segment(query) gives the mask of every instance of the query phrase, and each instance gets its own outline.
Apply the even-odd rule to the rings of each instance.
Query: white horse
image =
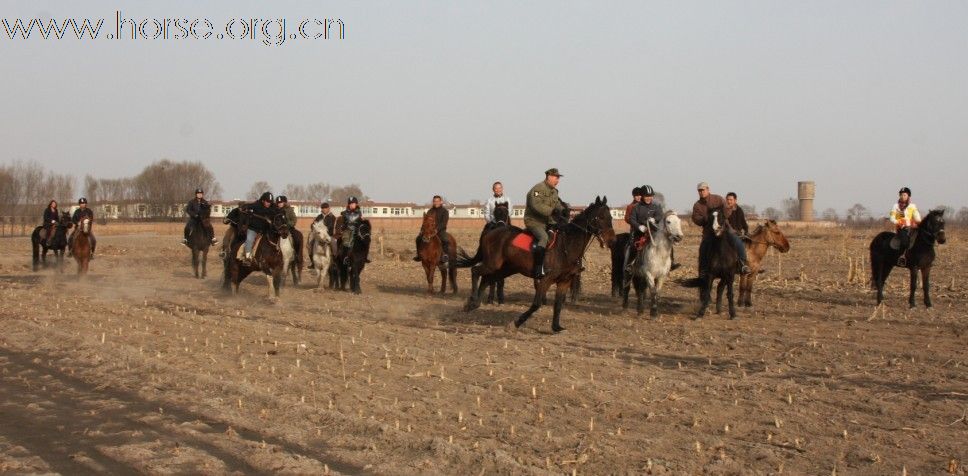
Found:
[[[650,223],[646,229],[646,233],[650,235],[650,243],[637,253],[634,264],[632,284],[635,288],[637,296],[637,312],[641,315],[644,310],[644,300],[647,289],[651,294],[650,314],[654,320],[659,316],[658,305],[659,294],[667,277],[671,270],[673,245],[683,240],[683,233],[680,220],[672,210],[666,212],[662,224]],[[623,303],[623,308],[628,308],[630,290],[627,286],[624,290]]]
[[[284,284],[288,275],[293,269],[295,261],[295,248],[293,242],[293,236],[290,234],[284,238],[280,238],[279,243],[279,248],[283,257],[283,264],[280,285]],[[296,276],[293,272],[294,285],[299,285],[296,281]]]
[[[324,275],[328,274],[332,258],[332,238],[323,220],[317,220],[312,223],[307,243],[308,254],[312,257],[314,270],[317,274],[317,288],[320,288]]]

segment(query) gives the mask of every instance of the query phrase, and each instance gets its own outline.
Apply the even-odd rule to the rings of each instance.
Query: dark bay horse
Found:
[[[703,318],[711,301],[711,291],[713,282],[718,279],[716,309],[717,314],[721,312],[722,296],[724,288],[727,292],[729,319],[735,319],[736,313],[734,294],[734,287],[735,277],[739,268],[739,259],[737,251],[729,234],[732,233],[722,206],[708,211],[704,232],[710,232],[712,237],[707,253],[706,261],[708,265],[707,272],[698,278],[691,279],[683,283],[686,287],[698,287],[701,306],[695,317],[696,321]]]
[[[457,247],[456,239],[451,235],[440,236],[437,227],[437,222],[434,213],[428,212],[424,214],[420,235],[419,246],[417,252],[425,271],[427,282],[427,294],[434,294],[433,283],[435,275],[435,269],[439,270],[441,281],[440,293],[445,294],[448,278],[451,284],[452,293],[458,293],[457,278],[457,267],[450,262],[445,263],[441,262],[445,240],[452,256]]]
[[[78,275],[83,275],[87,273],[92,254],[92,242],[91,238],[92,222],[91,218],[84,218],[77,225],[74,231],[70,252],[77,264]]]
[[[280,240],[289,236],[289,229],[282,214],[277,214],[271,220],[253,215],[247,219],[252,220],[265,220],[271,222],[266,232],[254,247],[251,262],[247,263],[239,258],[240,249],[244,246],[244,225],[239,230],[239,238],[235,239],[230,247],[230,251],[225,258],[224,265],[223,290],[238,295],[240,283],[251,273],[261,271],[267,277],[269,299],[279,298],[282,278],[285,271],[282,254],[279,244]]]
[[[347,283],[354,294],[361,294],[360,276],[367,262],[371,242],[372,226],[368,220],[362,219],[354,233],[351,247],[343,247],[340,238],[336,245],[339,250],[336,257],[335,264],[338,274],[337,288],[345,291]],[[341,227],[338,222],[337,228]]]
[[[621,233],[616,235],[615,243],[610,252],[611,262],[611,297],[624,297],[624,284],[623,280],[624,268],[624,251],[627,246],[631,235],[627,233]]]
[[[189,220],[189,226],[188,247],[190,248],[192,257],[192,266],[195,278],[204,279],[207,274],[207,255],[212,242],[208,237],[202,222],[202,218],[196,218]]]
[[[747,251],[748,265],[751,270],[750,274],[740,276],[740,283],[739,304],[743,307],[752,307],[752,293],[755,280],[761,269],[762,261],[770,247],[774,248],[781,253],[787,253],[790,249],[789,242],[778,226],[776,220],[767,220],[752,231],[748,239],[744,241]]]
[[[546,252],[546,265],[547,275],[540,279],[534,279],[535,292],[532,304],[514,323],[515,327],[520,327],[541,307],[546,293],[552,285],[556,285],[552,330],[555,334],[566,329],[560,325],[561,309],[574,280],[581,273],[581,261],[590,242],[594,237],[603,246],[611,246],[615,238],[612,226],[612,219],[607,203],[607,198],[597,197],[595,202],[580,213],[570,222],[559,227],[556,238],[556,244]],[[532,277],[533,263],[533,253],[513,245],[513,240],[524,231],[515,227],[505,227],[488,231],[481,241],[478,260],[459,260],[458,266],[472,266],[472,289],[464,311],[471,311],[480,307],[483,288],[498,280],[516,274]]]
[[[906,265],[910,274],[910,283],[909,304],[910,308],[916,307],[915,300],[915,294],[918,282],[918,271],[920,271],[923,289],[924,304],[928,308],[932,307],[929,291],[930,273],[936,255],[934,247],[935,243],[942,244],[946,243],[945,229],[944,210],[931,210],[918,226],[913,244],[907,254]],[[902,251],[894,249],[891,245],[891,240],[895,237],[895,233],[889,232],[882,232],[873,239],[870,245],[871,284],[877,293],[877,304],[880,305],[883,299],[883,292],[886,281],[901,255]]]
[[[62,212],[57,223],[53,226],[51,231],[54,235],[49,239],[41,239],[41,233],[43,230],[43,226],[38,226],[33,232],[31,236],[32,248],[32,261],[33,271],[37,271],[41,263],[46,269],[47,265],[46,258],[48,251],[52,251],[54,256],[56,267],[59,273],[63,272],[64,260],[64,256],[67,246],[67,230],[73,226],[68,212]]]

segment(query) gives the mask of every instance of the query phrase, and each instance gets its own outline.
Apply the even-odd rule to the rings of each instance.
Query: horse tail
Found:
[[[878,276],[880,273],[881,264],[878,258],[879,258],[876,248],[877,238],[871,243],[869,251],[870,255],[870,268],[871,274],[869,284],[872,290],[877,288]]]
[[[703,284],[703,280],[700,278],[690,278],[692,279],[687,279],[680,282],[683,287],[692,288],[700,288]]]
[[[459,248],[457,254],[458,256],[455,263],[455,268],[467,268],[475,266],[483,260],[482,246],[479,247],[476,253],[473,257],[469,256],[463,248]]]

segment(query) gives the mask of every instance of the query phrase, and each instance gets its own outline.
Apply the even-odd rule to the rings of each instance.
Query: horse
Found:
[[[310,228],[308,253],[312,256],[314,267],[317,274],[316,288],[320,287],[325,273],[329,274],[331,287],[335,280],[332,270],[331,264],[332,260],[332,249],[331,244],[333,240],[323,220],[318,220],[313,222]]]
[[[513,329],[519,328],[540,308],[547,292],[552,285],[556,285],[556,291],[551,331],[558,333],[566,329],[559,324],[562,306],[575,278],[581,271],[581,260],[592,238],[597,239],[602,247],[611,246],[615,237],[606,197],[596,197],[596,201],[580,213],[569,223],[560,226],[546,256],[547,274],[541,278],[533,278],[533,255],[526,245],[519,237],[524,231],[515,227],[499,228],[486,233],[482,240],[477,256],[472,259],[460,259],[457,266],[464,267],[472,266],[472,291],[464,310],[471,311],[480,307],[482,290],[497,280],[516,274],[522,274],[534,279],[535,294],[531,306],[514,323]]]
[[[766,220],[765,222],[757,226],[744,241],[747,251],[748,266],[752,272],[740,276],[740,282],[739,303],[741,307],[752,307],[752,293],[755,280],[761,269],[762,260],[770,247],[774,248],[781,253],[787,253],[790,249],[789,241],[779,228],[775,220]]]
[[[301,276],[303,263],[302,244],[303,240],[300,231],[290,227],[288,236],[279,242],[281,251],[283,255],[284,269],[281,281],[284,285],[287,275],[291,275],[293,280],[293,284],[298,286],[301,281]]]
[[[628,244],[631,234],[629,233],[621,233],[616,235],[616,239],[610,253],[611,261],[611,297],[624,296],[625,283],[623,282],[624,270],[624,251]]]
[[[635,289],[637,297],[637,312],[640,316],[644,310],[644,299],[647,292],[651,294],[650,309],[650,316],[654,319],[659,318],[658,304],[659,296],[666,278],[671,271],[673,246],[684,238],[680,218],[671,210],[665,213],[664,218],[661,224],[649,224],[647,228],[649,242],[638,251],[633,264],[632,284]],[[623,308],[627,308],[628,304],[630,291],[629,287],[624,287],[623,292]]]
[[[337,255],[336,265],[338,272],[337,288],[344,291],[348,283],[353,294],[361,294],[360,276],[368,260],[368,256],[371,240],[372,223],[362,218],[354,233],[351,247],[347,248],[338,243],[339,251]]]
[[[57,223],[52,226],[51,232],[54,235],[48,239],[41,239],[40,235],[43,230],[43,226],[37,226],[31,235],[32,249],[32,269],[36,272],[41,264],[46,268],[48,264],[46,258],[48,251],[52,251],[54,256],[58,273],[63,273],[64,260],[64,256],[67,246],[67,230],[73,226],[68,212],[62,212]]]
[[[70,249],[70,252],[77,264],[77,271],[79,275],[87,274],[92,254],[91,229],[93,221],[89,218],[84,218],[75,229]]]
[[[701,306],[695,317],[696,320],[702,319],[711,301],[712,282],[718,278],[716,309],[718,315],[721,311],[723,289],[727,291],[729,318],[735,320],[736,314],[734,295],[734,284],[739,265],[738,253],[729,234],[732,233],[722,207],[718,207],[708,210],[704,232],[708,231],[712,234],[705,259],[707,268],[706,273],[697,278],[689,280],[683,284],[687,287],[698,287]]]
[[[915,308],[915,294],[918,282],[918,271],[920,271],[923,289],[923,298],[926,308],[932,308],[929,290],[930,278],[930,272],[936,255],[934,247],[935,243],[944,245],[946,241],[945,231],[944,210],[931,210],[919,225],[913,238],[913,243],[906,255],[906,265],[910,274],[910,283],[909,304],[910,308]],[[891,242],[896,234],[891,232],[882,232],[875,237],[870,244],[871,284],[876,291],[877,306],[883,302],[883,292],[886,281],[893,268],[897,263],[903,251],[894,248]]]
[[[261,271],[266,275],[270,300],[279,297],[283,276],[285,272],[282,253],[280,249],[280,241],[289,236],[289,229],[282,214],[276,214],[271,220],[260,216],[250,216],[249,220],[264,220],[270,223],[267,233],[263,234],[254,248],[251,262],[247,263],[238,258],[240,250],[244,245],[244,239],[235,240],[230,247],[230,253],[225,257],[224,268],[223,290],[238,295],[240,283],[252,272]],[[239,237],[244,237],[245,233],[240,229]]]
[[[203,225],[201,218],[194,217],[189,222],[189,228],[188,245],[191,250],[192,258],[192,266],[195,278],[204,279],[207,275],[207,256],[211,243]],[[201,266],[201,272],[198,270]]]
[[[439,270],[441,277],[440,293],[445,294],[448,277],[451,283],[452,293],[458,293],[457,280],[457,268],[449,263],[440,262],[444,251],[444,239],[452,254],[457,248],[457,241],[452,235],[440,236],[437,229],[437,223],[434,213],[428,211],[424,215],[420,234],[419,247],[417,251],[426,274],[428,294],[434,294],[433,283],[435,275],[435,268]]]

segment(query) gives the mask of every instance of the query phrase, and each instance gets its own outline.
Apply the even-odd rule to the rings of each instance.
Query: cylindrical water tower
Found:
[[[815,185],[813,181],[799,181],[798,186],[799,212],[801,221],[813,221],[814,217],[813,203],[815,196]]]

